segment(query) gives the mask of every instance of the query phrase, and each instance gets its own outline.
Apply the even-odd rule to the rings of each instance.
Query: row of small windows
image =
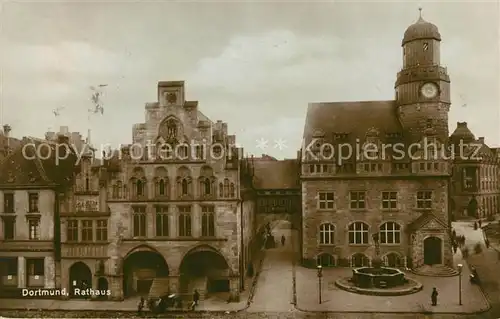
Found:
[[[349,194],[349,207],[353,210],[361,210],[366,209],[366,191],[351,191]],[[319,192],[317,198],[317,207],[321,210],[331,210],[335,208],[335,192]],[[398,192],[392,191],[381,192],[381,208],[387,210],[393,210],[398,209]],[[416,197],[416,209],[431,209],[433,200],[433,191],[418,191]]]
[[[218,189],[216,186],[216,180],[212,177],[202,177],[198,179],[199,185],[199,192],[201,196],[215,196],[217,193],[220,198],[236,198],[236,193],[235,184],[226,179],[218,183]],[[176,189],[178,197],[189,196],[193,194],[193,185],[191,177],[178,177],[176,181]],[[135,197],[143,197],[147,196],[147,190],[148,182],[143,178],[132,178],[129,185],[132,191],[131,195]],[[170,184],[167,178],[157,178],[154,182],[154,195],[160,197],[169,197],[171,193]],[[112,187],[112,198],[119,199],[127,196],[129,188],[120,181],[116,181]]]
[[[66,241],[71,242],[95,242],[93,241],[102,242],[108,240],[108,224],[107,220],[75,220],[71,219],[67,220],[66,237]]]
[[[4,192],[3,197],[4,198],[3,205],[3,213],[11,214],[15,213],[15,193]],[[39,213],[39,194],[36,192],[32,192],[28,193],[28,213]]]
[[[369,225],[363,222],[354,222],[348,225],[348,243],[354,245],[369,245]],[[386,222],[379,227],[379,236],[380,244],[401,244],[401,226],[394,222]],[[330,223],[325,223],[320,225],[319,230],[319,245],[335,245],[335,238],[336,228],[334,224]]]
[[[177,236],[182,237],[192,237],[192,221],[191,206],[178,206],[177,225]],[[157,206],[155,214],[155,237],[170,237],[171,235],[170,231],[169,210],[168,206]],[[201,219],[201,237],[215,237],[215,229],[216,223],[214,206],[202,206]],[[133,218],[133,237],[147,237],[147,216],[145,207],[134,207]]]
[[[423,163],[419,163],[417,167],[417,172],[431,172],[440,171],[445,168],[445,163],[428,162]],[[330,174],[334,172],[334,165],[330,164],[309,164],[309,173],[314,174]],[[383,172],[383,163],[362,163],[357,165],[359,172]],[[393,171],[395,172],[409,169],[409,163],[392,163],[391,166]],[[343,166],[338,166],[337,172],[342,173],[351,173],[354,171],[354,167],[351,163],[350,166],[346,166],[347,164]]]
[[[2,220],[3,234],[3,240],[15,240],[16,236],[16,219],[12,217],[11,219],[7,216],[3,216]],[[28,218],[27,222],[28,238],[30,240],[40,240],[40,219],[34,217],[32,218]]]

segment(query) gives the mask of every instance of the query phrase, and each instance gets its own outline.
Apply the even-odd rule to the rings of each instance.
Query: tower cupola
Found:
[[[424,39],[441,41],[441,36],[438,29],[436,25],[426,21],[422,18],[421,11],[420,7],[420,13],[419,18],[416,23],[409,26],[405,32],[402,42],[403,47],[407,43],[415,40]]]

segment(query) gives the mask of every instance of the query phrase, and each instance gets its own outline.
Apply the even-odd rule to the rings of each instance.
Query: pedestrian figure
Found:
[[[141,297],[137,307],[138,307],[138,315],[140,316],[142,313],[142,309],[143,311],[145,301],[143,297]]]
[[[438,293],[437,289],[434,286],[431,296],[432,306],[436,306],[437,305],[437,301]]]
[[[485,239],[485,244],[487,249],[489,249],[490,245],[490,243],[488,239]]]
[[[477,230],[478,226],[477,222],[474,222],[473,227],[474,230]]]
[[[200,298],[200,295],[198,291],[197,290],[196,288],[194,291],[193,298],[193,300],[196,306],[197,306]]]
[[[482,224],[482,222],[483,221],[479,220],[478,223],[479,228],[481,228]]]
[[[285,244],[285,237],[283,234],[281,237],[281,243],[283,247]]]
[[[457,248],[458,249],[456,244],[454,242],[453,247],[454,254],[458,253],[457,252]]]
[[[454,229],[452,232],[452,238],[455,239],[456,239],[457,235],[456,236],[456,232]]]

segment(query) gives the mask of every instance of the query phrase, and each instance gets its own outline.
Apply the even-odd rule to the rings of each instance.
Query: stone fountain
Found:
[[[364,288],[391,288],[404,285],[407,281],[403,272],[396,268],[383,267],[383,261],[380,256],[380,249],[379,234],[377,233],[373,235],[373,241],[375,245],[375,256],[372,260],[371,267],[362,267],[353,269],[352,283],[357,287]]]

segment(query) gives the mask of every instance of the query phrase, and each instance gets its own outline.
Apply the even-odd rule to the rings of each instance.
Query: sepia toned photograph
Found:
[[[500,319],[500,1],[453,1],[228,1],[24,1],[4,0],[0,2],[0,318],[197,318],[448,319]]]

